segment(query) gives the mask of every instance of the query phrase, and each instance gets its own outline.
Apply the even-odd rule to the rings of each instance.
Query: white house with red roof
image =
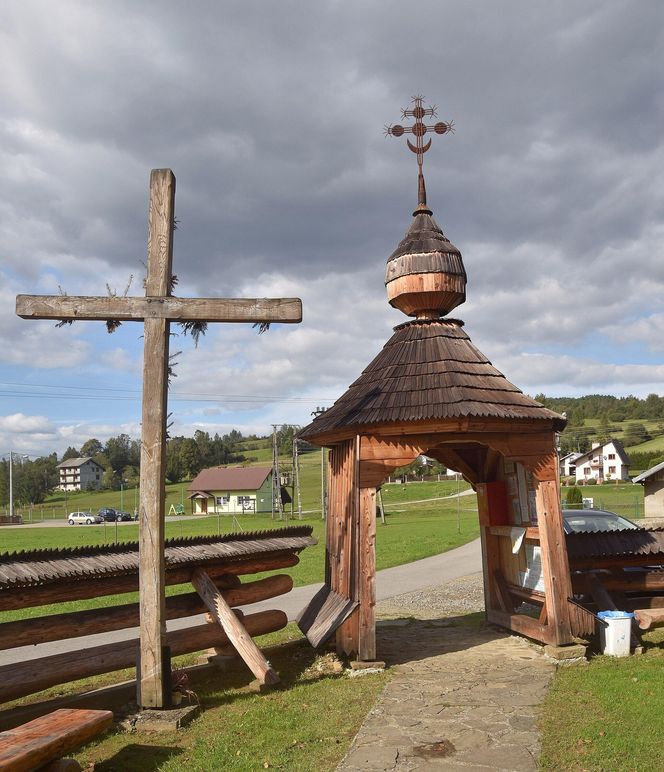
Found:
[[[215,467],[202,470],[188,486],[189,498],[192,502],[192,514],[246,514],[272,511],[272,469],[268,467]]]

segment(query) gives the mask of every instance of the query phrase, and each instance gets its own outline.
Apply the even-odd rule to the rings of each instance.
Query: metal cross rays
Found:
[[[416,154],[418,166],[418,211],[427,210],[426,201],[426,193],[422,169],[424,153],[428,151],[431,146],[431,137],[425,144],[424,137],[427,132],[433,132],[440,135],[454,131],[453,121],[445,122],[440,121],[430,126],[422,121],[426,117],[436,117],[437,107],[424,108],[423,103],[424,96],[419,95],[412,98],[414,108],[402,110],[402,118],[414,117],[416,122],[411,126],[403,126],[399,124],[385,126],[385,135],[400,137],[406,134],[413,134],[415,138],[415,145],[407,138],[407,147]]]

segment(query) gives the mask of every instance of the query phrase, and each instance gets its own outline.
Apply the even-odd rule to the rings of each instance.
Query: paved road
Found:
[[[481,571],[481,553],[479,539],[455,549],[411,563],[383,570],[377,573],[377,600],[381,600],[446,582],[454,579]],[[0,665],[15,663],[74,649],[81,650],[82,656],[87,647],[135,638],[139,633],[136,628],[116,632],[78,638],[60,642],[21,647],[0,652]],[[322,584],[316,584],[296,588],[284,596],[253,604],[246,609],[248,613],[277,608],[284,610],[293,620]],[[204,622],[203,615],[196,617],[169,621],[168,630],[177,629]]]

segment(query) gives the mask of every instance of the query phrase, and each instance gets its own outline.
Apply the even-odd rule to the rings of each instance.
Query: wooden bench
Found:
[[[13,729],[0,732],[0,770],[10,772],[26,772],[39,769],[50,762],[56,761],[110,727],[113,721],[113,713],[106,710],[60,709]],[[81,769],[73,759],[70,766],[60,764],[59,769]]]

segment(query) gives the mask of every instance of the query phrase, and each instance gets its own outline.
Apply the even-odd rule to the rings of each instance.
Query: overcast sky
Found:
[[[664,393],[664,294],[664,4],[660,1],[479,2],[359,0],[344,2],[91,2],[5,0],[0,7],[0,437],[0,453],[41,454],[121,433],[139,437],[142,344],[140,324],[126,324],[110,336],[102,323],[82,322],[58,330],[50,321],[25,321],[15,315],[16,294],[105,295],[110,289],[140,296],[145,269],[149,170],[169,166],[177,177],[174,271],[179,279],[176,294],[190,296],[300,296],[305,307],[302,325],[274,327],[260,337],[249,325],[212,325],[196,350],[189,338],[173,337],[170,350],[180,352],[169,400],[174,435],[196,430],[266,432],[271,423],[307,423],[315,406],[331,404],[359,374],[405,317],[388,306],[383,282],[385,261],[408,228],[416,199],[416,162],[402,140],[383,136],[417,92],[456,125],[456,134],[436,137],[424,160],[429,202],[443,231],[462,252],[468,276],[468,301],[454,312],[479,348],[524,392],[555,395]]]

